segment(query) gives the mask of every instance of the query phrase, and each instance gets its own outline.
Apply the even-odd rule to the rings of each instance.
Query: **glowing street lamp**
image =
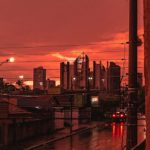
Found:
[[[13,57],[9,57],[11,58],[7,59],[7,62],[13,63],[15,60],[15,58]]]
[[[22,76],[21,74],[19,77],[20,80],[23,80],[24,78],[23,74]]]
[[[15,59],[14,57],[10,57],[10,58],[0,63],[0,67],[1,66],[6,63],[12,63],[16,60]]]

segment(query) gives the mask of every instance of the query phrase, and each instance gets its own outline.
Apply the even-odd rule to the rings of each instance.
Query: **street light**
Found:
[[[20,80],[23,80],[24,78],[23,74],[22,76],[21,74],[19,77]]]
[[[7,59],[7,62],[13,63],[15,60],[15,58],[13,57],[9,57],[11,58]]]
[[[6,63],[12,63],[16,60],[15,59],[14,57],[10,57],[10,58],[0,63],[0,67],[1,66]]]

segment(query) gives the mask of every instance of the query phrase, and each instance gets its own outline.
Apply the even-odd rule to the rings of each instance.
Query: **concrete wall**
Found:
[[[150,68],[149,70],[150,62],[150,0],[144,0],[144,23],[145,29],[143,30],[145,30],[144,34],[145,40],[145,72],[146,94],[146,110],[147,132],[146,137],[147,135],[146,141],[147,139],[146,144],[147,142],[146,146],[146,150],[150,150]]]

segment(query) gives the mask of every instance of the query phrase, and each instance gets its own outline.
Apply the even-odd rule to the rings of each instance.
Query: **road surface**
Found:
[[[37,150],[78,150],[122,150],[123,146],[125,146],[126,136],[126,127],[124,123],[113,123],[106,126],[108,127],[102,130],[97,128],[92,130],[88,132],[77,135],[75,135],[69,138],[66,138],[62,140],[55,142],[45,146],[46,147],[38,148]],[[145,128],[145,122],[146,121],[142,120],[137,124],[139,124],[138,131],[138,140],[139,142],[143,140],[145,137],[144,126]]]
[[[44,149],[51,150],[121,150],[121,147],[122,139],[125,139],[124,132],[125,131],[124,124],[112,124],[112,125],[105,129],[104,130],[94,129],[91,132],[83,133],[79,135],[72,136],[72,138],[67,138],[56,142],[51,144]]]

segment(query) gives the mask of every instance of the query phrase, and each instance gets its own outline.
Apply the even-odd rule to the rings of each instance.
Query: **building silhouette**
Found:
[[[69,75],[70,77],[69,73],[69,69],[70,63],[69,62],[65,63],[64,62],[60,63],[60,86],[62,90],[69,90]]]
[[[102,91],[105,91],[106,89],[106,82],[105,84],[106,80],[106,70],[104,66],[103,66],[101,62],[98,64],[94,61],[93,64],[93,82],[94,86],[93,84],[94,89],[98,89]]]
[[[108,86],[107,88],[109,93],[119,93],[120,91],[121,77],[121,68],[120,66],[115,64],[114,62],[110,62],[109,65],[108,69],[107,70],[107,86]]]
[[[74,89],[74,90],[83,89],[87,89],[88,84],[89,68],[89,60],[88,56],[83,53],[84,54],[82,54],[78,57],[77,58],[73,63],[74,64],[70,64],[70,62],[64,63],[63,61],[60,65],[60,83],[61,89],[65,90],[69,90]]]
[[[39,68],[34,68],[33,75],[33,89],[37,89],[44,90],[46,89],[46,69],[45,69],[42,67],[37,67]]]
[[[89,57],[83,53],[78,57],[77,58],[74,63],[74,77],[75,83],[74,81],[75,87],[75,89],[87,89],[88,87],[88,79],[90,75],[89,62]]]
[[[62,90],[83,90],[94,89],[102,91],[106,91],[106,90],[110,93],[119,93],[120,89],[120,85],[121,79],[120,74],[121,76],[121,70],[120,66],[116,65],[114,62],[110,62],[108,67],[106,70],[104,66],[100,61],[100,63],[96,63],[96,61],[93,62],[93,69],[91,72],[89,65],[89,57],[83,53],[81,55],[77,57],[75,61],[72,63],[68,62],[66,63],[62,62],[60,65],[60,85]]]

